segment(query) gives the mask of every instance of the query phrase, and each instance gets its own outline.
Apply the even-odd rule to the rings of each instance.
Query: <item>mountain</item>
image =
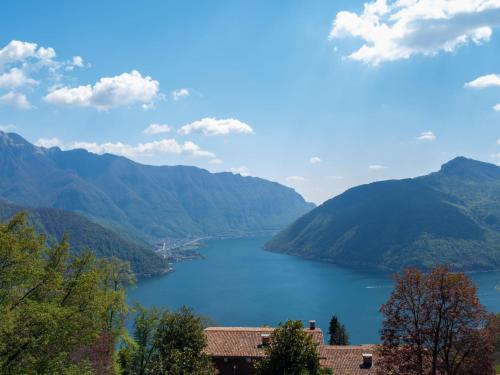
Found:
[[[49,242],[60,241],[64,234],[68,235],[72,251],[77,253],[89,249],[98,257],[109,257],[114,256],[129,261],[135,274],[140,277],[150,276],[164,273],[168,266],[165,260],[154,253],[149,245],[122,238],[116,233],[93,222],[80,214],[59,209],[49,208],[35,208],[19,206],[5,201],[0,201],[0,221],[6,221],[19,212],[23,211],[27,213],[30,224],[34,226],[37,231],[45,235]]]
[[[469,270],[483,270],[500,269],[500,167],[486,163],[459,157],[442,166],[440,171],[424,176],[411,179],[383,181],[355,187],[338,196],[331,199],[303,216],[270,240],[266,245],[267,249],[305,257],[324,260],[350,266],[382,268],[396,270],[409,266],[427,268],[433,265],[446,263],[456,269]]]
[[[137,163],[126,158],[108,154],[98,155],[79,149],[65,152],[56,147],[48,149],[34,146],[16,133],[0,133],[0,197],[20,205],[53,207],[79,212],[97,222],[131,236],[151,240],[200,236],[233,236],[279,230],[314,207],[292,189],[260,178],[239,176],[229,173],[212,173],[199,168],[183,166],[150,166]]]

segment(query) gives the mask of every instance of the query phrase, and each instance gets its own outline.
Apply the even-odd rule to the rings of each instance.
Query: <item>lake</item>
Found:
[[[176,272],[164,276],[141,281],[129,294],[130,302],[137,301],[146,306],[160,306],[174,309],[184,304],[190,306],[198,313],[210,317],[217,325],[240,326],[250,326],[275,325],[288,319],[307,321],[313,318],[326,333],[331,315],[335,313],[346,326],[353,344],[379,342],[379,331],[382,319],[378,311],[380,305],[386,301],[392,289],[391,275],[387,273],[355,270],[325,263],[264,251],[262,246],[269,238],[244,238],[240,239],[211,240],[199,251],[208,258],[175,264]],[[500,280],[500,272],[474,273],[470,275],[478,286],[481,301],[492,311],[500,311],[500,292],[494,288]]]

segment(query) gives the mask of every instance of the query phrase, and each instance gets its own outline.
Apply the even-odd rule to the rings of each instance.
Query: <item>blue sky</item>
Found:
[[[295,188],[307,199],[319,203],[355,185],[381,179],[410,177],[431,172],[449,159],[461,155],[495,163],[500,162],[500,105],[500,54],[500,2],[496,0],[459,0],[437,1],[414,0],[362,2],[358,1],[250,1],[118,1],[52,2],[22,1],[3,3],[0,30],[0,128],[13,131],[38,144],[65,148],[84,147],[95,152],[115,152],[149,164],[191,164],[213,171],[233,171],[274,180]]]

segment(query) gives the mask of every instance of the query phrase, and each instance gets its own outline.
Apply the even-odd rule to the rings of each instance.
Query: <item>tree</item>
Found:
[[[479,302],[474,284],[464,273],[453,273],[446,267],[436,267],[426,274],[417,269],[407,269],[401,274],[395,276],[395,288],[388,302],[380,308],[384,318],[381,334],[382,342],[378,367],[380,374],[417,375],[464,375],[468,374],[483,375],[493,374],[492,361],[495,333],[492,324],[488,324],[490,317],[483,306]]]
[[[153,374],[184,375],[194,374],[201,375],[215,374],[210,358],[203,351],[206,346],[206,340],[202,318],[196,315],[188,308],[184,306],[174,313],[168,312],[163,313],[158,325],[154,340],[154,353],[151,360],[151,368]]]
[[[266,357],[256,364],[257,374],[262,375],[315,375],[329,373],[321,368],[319,358],[318,344],[313,341],[313,336],[304,330],[301,321],[288,321],[281,325],[271,333],[269,346],[265,349]]]
[[[123,310],[124,299],[111,306],[110,302],[112,298],[109,289],[105,286],[108,276],[108,263],[97,260],[89,251],[75,257],[69,253],[69,244],[66,237],[59,243],[53,246],[47,246],[45,238],[36,234],[32,228],[28,227],[25,214],[19,214],[6,224],[0,224],[0,374],[86,374],[93,371],[92,357],[87,349],[95,344],[107,343],[108,349],[103,352],[111,353],[115,343],[112,338],[103,336],[107,331],[107,313],[112,309]]]
[[[137,314],[134,321],[134,330],[133,339],[126,338],[125,343],[119,352],[119,361],[122,371],[122,375],[145,375],[151,372],[151,367],[152,359],[156,349],[155,341],[155,337],[160,320],[162,315],[162,311],[156,308],[147,309],[139,305],[136,306]]]
[[[347,331],[344,325],[340,323],[336,315],[333,315],[330,321],[329,326],[329,337],[330,335],[329,344],[332,345],[349,345],[349,340],[348,336]]]

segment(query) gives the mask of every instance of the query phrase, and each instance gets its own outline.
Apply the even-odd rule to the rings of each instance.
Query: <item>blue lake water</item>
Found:
[[[196,312],[209,317],[219,325],[242,326],[276,325],[288,319],[307,321],[314,318],[325,332],[330,318],[334,312],[346,326],[353,344],[379,342],[379,331],[382,319],[378,311],[380,305],[386,301],[392,289],[391,275],[387,273],[361,271],[340,267],[332,264],[306,260],[295,257],[263,251],[263,245],[268,238],[246,238],[207,241],[200,252],[208,258],[175,264],[176,272],[164,276],[141,281],[129,294],[130,302],[137,301],[146,306],[160,306],[174,309],[184,304],[193,308]],[[500,272],[490,273],[474,273],[470,275],[478,286],[480,299],[491,311],[500,312],[500,292],[494,288],[500,281]]]

